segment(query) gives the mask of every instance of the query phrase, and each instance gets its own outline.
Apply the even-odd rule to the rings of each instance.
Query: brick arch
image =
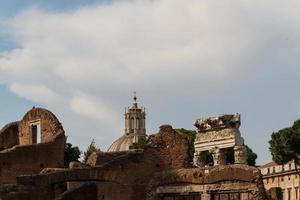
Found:
[[[19,124],[19,140],[21,145],[32,144],[31,124],[35,122],[39,121],[41,126],[41,139],[42,143],[53,141],[54,138],[59,134],[64,132],[63,128],[61,124],[57,118],[51,111],[45,109],[39,108],[35,108],[35,107],[26,113],[22,119]]]
[[[94,167],[90,168],[70,169],[58,169],[54,171],[42,174],[33,175],[27,176],[21,176],[17,177],[18,184],[24,185],[31,186],[35,187],[34,191],[35,195],[35,199],[52,200],[55,196],[54,185],[65,182],[88,182],[92,181],[101,182],[109,182],[122,185],[122,183],[118,175],[115,170],[110,170],[105,167]]]
[[[38,183],[38,184],[46,186],[60,183],[64,182],[81,181],[95,181],[108,182],[112,182],[120,184],[120,179],[119,181],[114,170],[108,170],[102,167],[93,167],[93,168],[71,169],[69,169],[57,171],[53,173],[40,174],[35,177],[33,177],[34,182]]]
[[[141,162],[142,158],[143,152],[138,151],[136,152],[127,152],[127,154],[119,156],[112,160],[101,165],[92,167],[87,165],[87,166],[79,168],[71,168],[45,169],[45,173],[41,172],[41,174],[25,176],[18,177],[21,184],[25,179],[25,183],[33,182],[37,183],[36,185],[48,186],[59,183],[64,182],[69,182],[76,181],[74,182],[87,181],[92,181],[111,182],[119,184],[130,183],[130,182],[126,173],[127,169],[123,169],[126,164],[132,164],[137,162]]]

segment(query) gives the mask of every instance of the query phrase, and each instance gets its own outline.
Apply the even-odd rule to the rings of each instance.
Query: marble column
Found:
[[[204,153],[202,152],[196,152],[194,153],[194,157],[193,161],[194,165],[200,167],[204,167],[205,165],[205,160],[203,160],[203,156],[200,156]]]
[[[226,165],[226,151],[223,150],[218,148],[216,148],[211,151],[213,158],[214,162],[214,166],[222,165]]]
[[[234,149],[234,154],[235,164],[246,164],[246,163],[245,147],[243,146],[235,146]]]

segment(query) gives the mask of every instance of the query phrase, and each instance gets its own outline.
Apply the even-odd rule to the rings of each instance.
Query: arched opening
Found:
[[[131,195],[131,191],[129,187],[114,182],[104,181],[82,181],[80,182],[64,182],[55,184],[54,187],[55,199],[65,199],[80,200],[84,199],[95,200],[110,200],[115,199],[130,200]]]
[[[139,129],[140,127],[140,119],[138,118],[136,118],[136,128]]]
[[[132,117],[130,121],[131,121],[131,129],[135,129],[135,121],[133,117]]]

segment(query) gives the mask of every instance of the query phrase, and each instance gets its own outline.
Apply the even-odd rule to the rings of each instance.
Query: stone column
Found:
[[[199,167],[204,167],[205,166],[205,162],[202,157],[204,157],[200,155],[204,153],[202,152],[195,152],[194,155],[194,157],[193,161],[194,165],[198,166]]]
[[[235,146],[234,149],[234,154],[235,164],[246,164],[246,163],[245,147],[243,146]]]
[[[221,165],[226,165],[226,155],[224,150],[217,148],[216,148],[212,150],[212,154],[214,162],[214,166]]]
[[[201,195],[201,200],[211,200],[211,196],[210,193],[209,193],[206,191],[204,191]]]

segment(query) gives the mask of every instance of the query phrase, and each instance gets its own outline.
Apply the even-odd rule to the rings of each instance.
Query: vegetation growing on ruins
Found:
[[[185,135],[187,137],[189,146],[188,152],[189,158],[189,162],[193,162],[194,152],[195,152],[194,143],[196,136],[197,132],[192,130],[189,130],[182,128],[178,129],[175,129],[176,132],[182,135]]]
[[[145,138],[138,139],[140,140],[136,143],[134,143],[128,148],[131,149],[144,149],[146,145],[150,142],[151,138],[155,136],[154,135],[150,135]]]
[[[300,119],[296,121],[295,121],[293,125],[291,127],[283,128],[276,132],[273,132],[271,136],[271,140],[269,142],[270,146],[269,148],[271,152],[273,161],[274,161],[278,164],[285,164],[290,161],[293,160],[295,163],[296,170],[298,171],[297,166],[299,165],[300,147]]]
[[[144,149],[147,144],[148,144],[149,140],[150,139],[145,138],[141,138],[137,143],[133,143],[129,148],[130,149]]]
[[[69,167],[69,163],[73,161],[78,161],[80,157],[81,153],[81,152],[77,146],[74,146],[70,143],[66,142],[65,144],[64,155],[64,165],[65,167]],[[66,136],[66,140],[67,142],[67,138]]]
[[[194,147],[194,143],[196,136],[197,132],[193,130],[183,129],[185,128],[181,128],[179,129],[175,129],[176,132],[187,137],[189,146],[188,152],[189,158],[189,162],[193,162],[194,153],[195,151]],[[245,145],[245,151],[247,163],[247,165],[254,166],[256,165],[257,154],[253,152],[253,151],[249,146]],[[137,143],[133,143],[130,147],[130,149],[144,149],[145,147],[149,142],[153,135],[151,135],[144,139],[140,139]],[[234,154],[233,150],[228,150],[227,153],[227,159],[226,163],[231,164],[235,163],[234,162]],[[212,157],[211,155],[207,155],[207,163],[212,166]]]
[[[93,138],[92,140],[86,151],[84,153],[84,162],[86,162],[88,158],[92,153],[97,152],[101,152],[100,148],[97,147],[95,143],[95,141]]]

